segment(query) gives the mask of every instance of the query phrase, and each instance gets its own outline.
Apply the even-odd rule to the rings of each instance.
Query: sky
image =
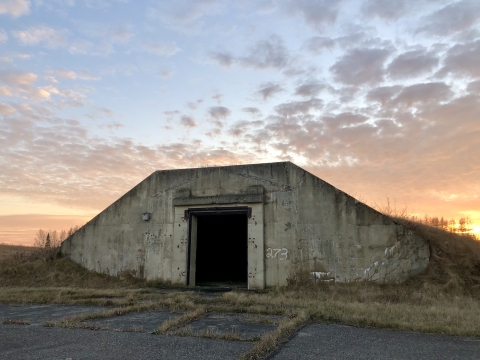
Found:
[[[176,1],[80,0],[0,0],[0,242],[29,245],[38,229],[61,229],[82,225],[155,170],[282,161],[291,161],[370,206],[386,206],[387,200],[412,214],[452,218],[469,217],[480,235],[480,1],[404,0],[180,0]]]

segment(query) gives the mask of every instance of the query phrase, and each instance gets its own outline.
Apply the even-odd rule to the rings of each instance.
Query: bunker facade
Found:
[[[314,282],[325,281],[349,282],[363,280],[392,283],[405,281],[408,277],[424,273],[429,261],[430,251],[426,242],[394,221],[290,162],[156,171],[99,214],[61,244],[62,253],[88,269],[113,275],[130,270],[136,277],[192,286],[216,283],[242,284],[250,289],[281,286],[305,276]]]

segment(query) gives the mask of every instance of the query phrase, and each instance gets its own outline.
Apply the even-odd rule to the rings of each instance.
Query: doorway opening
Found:
[[[191,243],[190,252],[190,283],[196,286],[208,286],[223,285],[239,287],[247,286],[248,278],[247,270],[248,262],[248,218],[247,211],[233,213],[226,211],[217,211],[215,212],[193,213],[192,220],[195,224],[192,228],[190,236]]]

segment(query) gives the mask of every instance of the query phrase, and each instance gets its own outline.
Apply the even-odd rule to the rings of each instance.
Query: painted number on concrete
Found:
[[[279,260],[283,260],[287,259],[288,254],[288,250],[286,248],[278,249],[267,248],[266,251],[267,249],[266,257],[269,258],[276,258],[278,254],[278,258]]]

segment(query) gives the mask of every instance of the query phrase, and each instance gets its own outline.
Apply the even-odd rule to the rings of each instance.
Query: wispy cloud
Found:
[[[275,94],[277,94],[286,91],[278,84],[276,84],[269,82],[260,85],[260,89],[254,93],[258,95],[265,101],[269,98],[275,96]]]
[[[225,107],[221,106],[217,106],[215,107],[211,107],[208,111],[208,113],[211,117],[212,118],[216,120],[224,120],[231,114],[231,110]]]
[[[450,4],[449,4],[425,17],[421,23],[423,23],[416,29],[416,33],[424,33],[428,35],[441,36],[447,36],[467,29],[480,21],[480,3],[468,0],[464,0]]]
[[[401,54],[394,59],[387,67],[387,73],[394,78],[403,78],[403,79],[412,77],[422,75],[431,71],[439,64],[439,57],[434,53],[423,50],[413,50]]]
[[[368,0],[362,4],[362,11],[364,16],[368,17],[375,16],[387,20],[396,20],[403,16],[411,10],[411,6],[408,6],[408,1],[404,0],[391,1],[379,0]]]
[[[0,73],[0,81],[12,85],[32,85],[36,81],[38,77],[36,74],[29,72],[19,72],[21,71],[13,72],[7,71],[3,71],[1,72]]]
[[[287,8],[288,14],[299,14],[304,18],[305,22],[316,30],[323,30],[325,26],[335,24],[342,1],[330,0],[319,0],[315,1],[303,0],[295,0],[290,2]]]
[[[478,60],[480,56],[480,40],[476,40],[468,43],[455,45],[448,51],[444,61],[444,65],[439,73],[441,74],[452,73],[461,74],[474,77],[480,77],[480,69],[478,65]]]
[[[8,39],[8,35],[6,31],[2,29],[0,29],[0,43],[5,43]]]
[[[314,80],[310,80],[295,88],[295,95],[296,95],[304,97],[314,97],[316,96],[323,90],[327,87],[326,85]]]
[[[174,55],[181,50],[174,42],[151,42],[143,45],[143,50],[161,57],[169,57]]]
[[[0,3],[0,14],[6,14],[10,15],[15,18],[20,16],[29,14],[30,12],[30,1],[26,0],[2,0]]]
[[[276,68],[280,69],[286,67],[290,61],[290,55],[281,38],[276,35],[272,35],[267,39],[256,42],[254,45],[245,50],[244,55],[235,56],[225,51],[210,52],[208,56],[220,65],[224,67],[229,67],[233,64],[237,64],[245,67],[249,67],[257,69]]]
[[[12,107],[6,104],[0,102],[0,114],[5,115],[9,115],[15,112],[16,110]]]
[[[382,81],[384,77],[384,64],[391,51],[384,48],[357,48],[348,51],[330,68],[334,75],[336,80],[343,83],[351,85],[356,85],[377,83]]]
[[[166,80],[172,78],[174,74],[174,72],[170,70],[171,71],[160,71],[158,74],[159,77]]]
[[[18,30],[12,31],[12,35],[20,42],[25,45],[35,45],[44,44],[49,47],[54,48],[67,45],[66,31],[62,31],[58,30],[45,26],[41,25],[41,26],[32,27],[22,30]]]
[[[185,127],[188,128],[193,128],[197,126],[198,125],[194,118],[190,116],[183,115],[180,119],[180,124]]]
[[[213,16],[221,13],[225,9],[225,5],[222,1],[216,0],[200,0],[192,2],[193,1],[180,0],[182,1],[158,3],[155,7],[150,7],[147,12],[147,16],[152,19],[158,19],[166,26],[172,29],[187,33],[192,33],[197,32],[202,29],[204,23],[203,19],[206,17]]]

